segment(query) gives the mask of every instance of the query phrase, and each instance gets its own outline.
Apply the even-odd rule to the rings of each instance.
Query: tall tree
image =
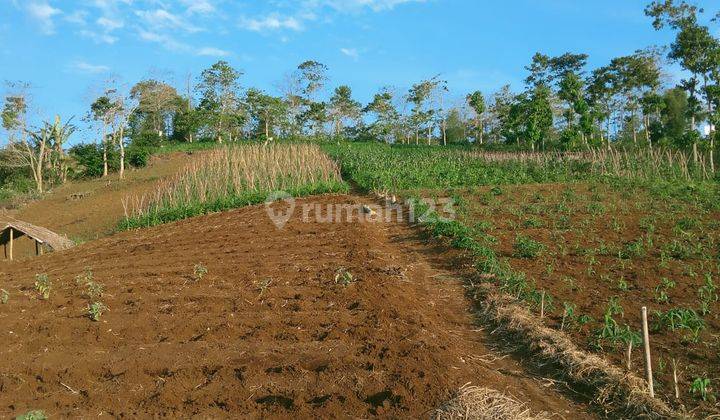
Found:
[[[8,139],[11,144],[17,141],[21,141],[27,134],[27,120],[29,96],[28,92],[30,87],[27,83],[18,82],[16,83],[9,83],[8,86],[12,92],[5,97],[3,108],[0,116],[2,120],[2,126],[8,133]]]
[[[201,94],[200,107],[206,111],[215,138],[218,143],[222,143],[224,133],[228,133],[232,139],[231,129],[234,124],[233,115],[239,111],[239,80],[243,73],[235,69],[227,62],[220,60],[201,73],[198,88]]]
[[[415,143],[419,144],[419,134],[421,130],[427,129],[427,144],[431,144],[432,132],[432,120],[437,111],[430,105],[430,100],[434,91],[438,86],[440,82],[437,76],[431,79],[425,80],[413,85],[408,92],[407,99],[410,104],[412,104],[411,116],[410,118],[415,130]]]
[[[329,115],[333,122],[333,134],[340,137],[346,120],[358,120],[361,112],[361,104],[352,98],[352,89],[348,86],[344,85],[336,88],[333,95],[330,99],[329,106]]]
[[[546,141],[553,123],[553,115],[550,100],[551,92],[549,88],[543,84],[539,84],[532,92],[526,105],[526,113],[525,132],[534,152],[540,145],[544,150]]]
[[[684,1],[665,0],[652,2],[645,10],[646,15],[653,17],[653,26],[657,31],[667,26],[676,31],[676,37],[670,48],[669,58],[679,63],[692,74],[691,80],[696,80],[702,82],[702,91],[705,96],[706,110],[709,119],[714,113],[712,84],[720,86],[720,41],[713,36],[708,27],[698,22],[698,15],[704,11]],[[712,121],[708,120],[709,127],[710,155],[711,171],[715,171],[714,158],[715,136]],[[697,142],[693,142],[693,153],[697,161]]]
[[[480,91],[475,91],[466,97],[467,102],[474,114],[473,122],[475,127],[476,137],[478,144],[483,144],[484,124],[484,115],[486,108],[485,99],[483,95]]]
[[[113,110],[115,106],[110,97],[113,92],[111,91],[106,91],[105,94],[99,97],[91,104],[90,111],[90,118],[95,121],[100,123],[101,142],[103,153],[103,177],[108,177],[108,151],[109,135],[108,131],[114,118],[114,114]]]
[[[286,104],[279,98],[268,95],[257,89],[251,88],[246,92],[245,101],[251,119],[255,125],[255,132],[263,136],[266,142],[270,141],[272,137],[274,127],[279,123],[286,113]]]
[[[160,137],[166,136],[168,131],[167,127],[171,124],[172,118],[178,108],[180,98],[175,88],[165,83],[151,79],[139,82],[131,89],[130,95],[134,100],[138,102],[137,114],[141,114],[144,120],[148,122],[154,132]]]
[[[399,137],[395,135],[400,121],[400,116],[396,108],[393,104],[393,94],[389,89],[385,88],[378,93],[374,95],[373,100],[365,107],[364,112],[373,114],[374,120],[370,127],[370,132],[373,136],[386,142],[390,142]]]

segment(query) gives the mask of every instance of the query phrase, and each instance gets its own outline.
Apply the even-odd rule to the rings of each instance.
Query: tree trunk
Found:
[[[120,153],[120,160],[119,177],[121,180],[124,179],[125,165],[125,152],[123,139],[124,135],[124,127],[120,127],[119,134],[118,142]]]
[[[712,131],[712,127],[711,125],[710,142],[710,161],[711,173],[715,173],[714,152],[714,148],[715,140],[714,142],[715,134],[713,129]]]
[[[445,119],[443,119],[442,126],[443,145],[446,146],[447,144],[446,124],[446,123]]]
[[[103,125],[102,139],[103,151],[103,178],[108,176],[108,169],[107,148],[107,133],[106,135],[107,130],[105,125]]]
[[[693,142],[693,159],[696,164],[699,162],[698,149],[697,141],[695,139]],[[696,120],[695,115],[693,115],[691,119],[691,131],[695,130]]]
[[[484,127],[482,118],[480,118],[479,121],[479,144],[482,145],[483,145],[483,135]]]

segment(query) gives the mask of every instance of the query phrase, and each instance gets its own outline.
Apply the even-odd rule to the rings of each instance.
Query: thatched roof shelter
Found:
[[[55,251],[68,249],[74,246],[74,242],[67,238],[42,227],[36,226],[29,223],[13,219],[4,222],[4,226],[0,232],[0,244],[5,246],[5,253],[7,258],[13,260],[13,241],[20,237],[25,236],[35,241],[37,254],[42,254],[43,247],[47,247]]]

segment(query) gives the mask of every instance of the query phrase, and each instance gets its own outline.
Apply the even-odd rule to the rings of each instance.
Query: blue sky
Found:
[[[7,0],[0,0],[0,80],[20,80],[32,82],[36,116],[45,117],[55,115],[83,117],[104,79],[116,74],[129,84],[147,77],[166,78],[182,88],[189,73],[194,76],[220,58],[245,71],[241,84],[275,92],[284,75],[308,58],[328,65],[331,86],[349,83],[358,99],[366,103],[381,86],[391,85],[403,91],[413,82],[439,74],[449,81],[450,92],[458,98],[475,89],[489,93],[507,83],[519,90],[525,74],[524,68],[537,50],[550,55],[579,51],[590,55],[590,68],[606,64],[610,59],[652,45],[667,45],[673,34],[654,31],[643,10],[648,0],[413,0]],[[93,132],[88,130],[76,136],[75,141],[90,140]]]

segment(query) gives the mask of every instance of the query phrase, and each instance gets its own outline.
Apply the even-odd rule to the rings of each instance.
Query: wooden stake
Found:
[[[628,344],[627,353],[626,351],[627,367],[627,368],[629,372],[632,368],[632,355],[633,343],[631,339]]]
[[[13,249],[14,235],[14,231],[11,227],[9,230],[9,260],[13,261]]]
[[[541,319],[544,318],[545,300],[545,293],[546,292],[542,291],[541,296],[541,308],[540,317]]]
[[[35,242],[35,246],[36,252],[36,256],[37,256],[41,255],[39,253],[39,243],[36,239]]]
[[[680,393],[678,383],[677,368],[677,364],[675,359],[673,357],[672,361],[673,369],[673,375],[675,394],[675,398],[679,400],[680,398]]]
[[[654,398],[654,389],[651,358],[649,338],[649,333],[647,317],[647,307],[642,307],[642,322],[643,336],[645,355],[645,363],[646,379],[648,383],[648,387],[651,398]]]

